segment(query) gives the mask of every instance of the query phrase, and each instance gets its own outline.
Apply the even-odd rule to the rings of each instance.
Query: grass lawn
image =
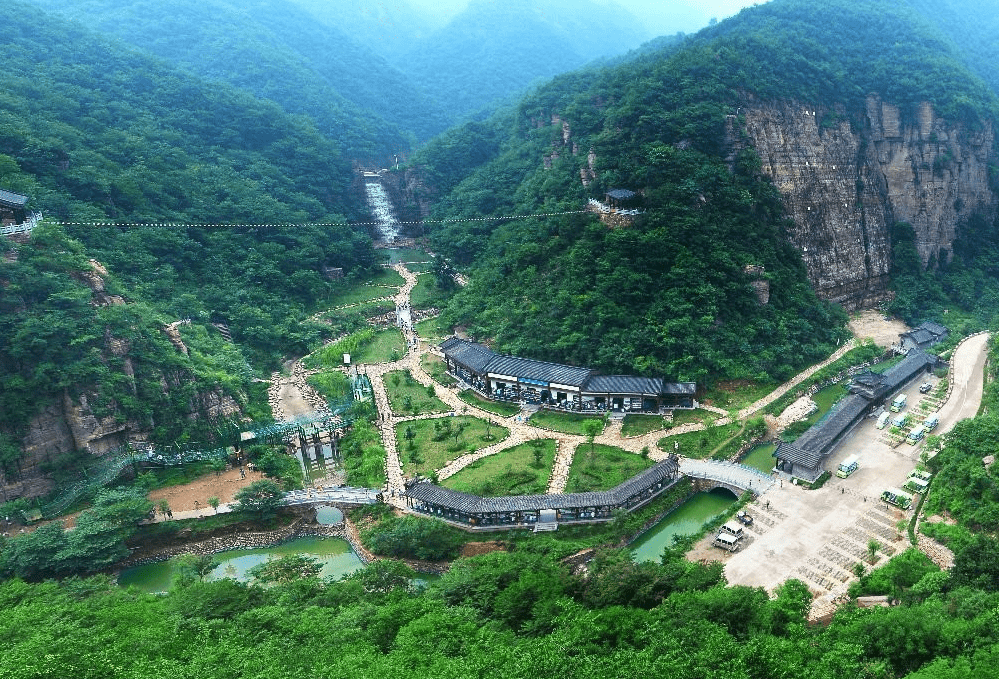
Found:
[[[438,288],[434,276],[430,274],[423,274],[418,277],[418,281],[411,294],[410,299],[412,308],[417,309],[423,309],[440,306],[450,297],[450,293],[445,293]]]
[[[639,436],[655,431],[667,429],[666,419],[659,415],[635,414],[629,414],[624,417],[622,428],[622,435],[626,437]]]
[[[566,489],[566,493],[599,491],[610,490],[624,481],[653,466],[655,461],[613,446],[583,443],[577,447],[569,474]]]
[[[330,301],[330,306],[336,308],[358,304],[381,298],[391,297],[398,293],[398,288],[373,285],[364,285],[362,284],[349,287],[334,294]]]
[[[779,385],[777,383],[767,382],[760,383],[745,381],[736,381],[732,382],[722,382],[707,391],[701,400],[710,405],[728,410],[741,409],[750,405],[768,394]]]
[[[578,435],[586,435],[582,423],[589,420],[597,420],[601,422],[601,433],[603,429],[603,420],[596,416],[571,413],[566,413],[544,410],[540,410],[529,418],[530,423],[542,428],[563,433]]]
[[[672,427],[690,423],[705,423],[719,419],[719,415],[710,411],[702,409],[674,409],[673,414]]]
[[[348,319],[354,315],[364,318],[370,318],[393,312],[397,309],[394,301],[388,300],[381,300],[367,302],[344,309],[333,309],[323,314],[323,317],[332,323]]]
[[[384,380],[387,396],[393,413],[397,415],[413,415],[447,412],[451,409],[431,391],[433,387],[425,387],[414,379],[408,370],[399,370],[385,373]]]
[[[719,446],[738,434],[743,429],[741,424],[734,423],[717,427],[711,427],[705,430],[665,437],[658,442],[658,446],[661,450],[668,451],[674,450],[674,444],[679,442],[679,454],[688,457],[698,459],[706,459]]]
[[[361,346],[352,357],[352,363],[382,363],[397,360],[404,355],[406,346],[402,332],[396,328],[390,328],[375,333],[373,338]]]
[[[439,357],[430,353],[425,353],[421,358],[421,366],[435,381],[444,386],[451,386],[457,383],[457,380],[447,372],[445,362]]]
[[[552,439],[537,439],[533,442],[524,443],[476,461],[453,476],[443,481],[442,485],[451,489],[484,497],[538,494],[544,494],[547,488],[555,454],[556,442]],[[535,449],[541,453],[540,465],[536,464]]]
[[[443,467],[447,461],[455,459],[460,456],[502,441],[510,434],[508,428],[492,425],[484,420],[469,416],[457,416],[453,417],[418,420],[402,423],[396,427],[396,442],[405,475],[427,474]],[[459,427],[464,426],[456,441],[453,433],[439,441],[433,440],[436,434],[435,425],[440,426],[447,422],[452,432],[457,432]],[[412,432],[411,440],[406,438],[408,429]],[[490,439],[485,440],[488,427]]]
[[[471,405],[503,417],[508,417],[516,414],[520,412],[520,406],[511,403],[501,402],[495,402],[482,398],[478,394],[471,390],[464,390],[458,394],[459,398],[465,402]]]
[[[401,288],[405,283],[405,279],[398,272],[393,269],[387,268],[383,268],[364,282],[374,285],[391,287],[396,288]]]
[[[330,369],[326,369],[307,378],[307,383],[313,387],[329,401],[338,402],[352,397],[351,383],[349,378],[344,373],[337,370]]]
[[[451,335],[451,329],[441,325],[439,317],[433,317],[419,322],[415,324],[415,330],[420,337],[431,342],[437,342]]]

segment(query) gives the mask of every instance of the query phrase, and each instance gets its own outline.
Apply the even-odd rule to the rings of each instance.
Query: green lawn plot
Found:
[[[715,450],[727,442],[742,431],[742,425],[735,423],[714,427],[710,427],[705,430],[670,436],[660,439],[657,445],[662,450],[669,452],[675,451],[675,444],[679,443],[678,453],[683,456],[698,459],[705,459],[711,456]]]
[[[325,398],[329,401],[340,402],[352,396],[351,380],[342,371],[331,369],[325,369],[318,373],[311,375],[307,378],[307,383],[315,389]]]
[[[370,277],[365,282],[366,284],[396,288],[401,288],[405,283],[405,278],[394,269],[383,267],[382,269]]]
[[[365,363],[369,364],[390,362],[400,359],[405,354],[406,346],[405,340],[400,330],[396,328],[390,328],[385,330],[375,332],[370,341],[362,345],[352,356],[352,363]]]
[[[450,408],[436,396],[433,385],[426,387],[415,380],[409,370],[399,370],[389,372],[384,375],[384,382],[387,396],[393,413],[397,415],[414,415],[449,412]]]
[[[774,390],[779,384],[772,382],[733,381],[720,383],[708,390],[704,395],[703,402],[716,407],[728,410],[739,410],[748,406],[762,398]]]
[[[467,389],[458,394],[459,398],[470,405],[495,414],[502,417],[509,417],[520,412],[520,406],[511,403],[491,401],[480,396],[474,391]]]
[[[432,271],[434,267],[433,262],[413,262],[406,264],[406,268],[413,273],[426,273]]]
[[[338,308],[357,305],[381,298],[390,298],[394,296],[398,293],[398,288],[385,286],[364,284],[362,285],[354,285],[334,293],[330,300],[330,306],[334,308]]]
[[[343,365],[343,354],[349,354],[353,357],[364,346],[372,342],[376,335],[376,331],[369,327],[357,331],[336,341],[322,347],[304,358],[303,362],[306,367],[312,369],[322,367],[335,367]]]
[[[673,410],[673,416],[671,426],[675,427],[686,424],[695,423],[702,423],[707,424],[716,420],[720,417],[717,413],[699,408],[697,409],[677,409]]]
[[[442,306],[450,297],[453,293],[443,291],[437,286],[435,276],[431,274],[423,274],[418,277],[417,284],[411,293],[410,300],[412,308],[417,309],[424,309]]]
[[[440,317],[432,317],[416,323],[414,329],[421,338],[430,342],[436,343],[452,334],[450,327],[443,326],[440,321]]]
[[[418,474],[426,475],[443,467],[447,462],[467,453],[498,443],[509,436],[508,429],[471,416],[455,416],[410,421],[398,424],[395,431],[398,451],[404,474],[411,476]]]
[[[442,359],[434,354],[428,353],[421,356],[421,366],[431,377],[435,381],[444,386],[451,386],[457,383],[457,380],[447,372],[446,365]]]
[[[581,443],[576,449],[572,465],[570,469],[565,492],[570,493],[600,491],[608,490],[654,465],[655,461],[613,446],[598,444]]]
[[[426,262],[431,261],[431,256],[423,250],[412,248],[387,248],[380,251],[388,256],[388,263],[393,264],[401,263],[408,264],[414,262]]]
[[[640,436],[654,431],[665,430],[669,426],[663,416],[659,415],[635,414],[629,414],[624,417],[622,428],[622,435],[626,437]]]
[[[601,418],[588,415],[540,410],[529,418],[529,423],[542,428],[563,433],[583,436],[587,435],[583,427],[583,423],[589,420],[596,420],[601,422],[601,433],[603,429],[603,422]]]
[[[443,486],[459,491],[483,497],[542,494],[547,490],[556,449],[556,441],[552,439],[535,439],[476,461],[442,482]]]

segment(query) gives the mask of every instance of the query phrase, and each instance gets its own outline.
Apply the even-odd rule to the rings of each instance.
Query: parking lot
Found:
[[[879,562],[908,547],[904,524],[912,515],[878,501],[885,488],[902,485],[917,463],[925,441],[914,445],[906,442],[893,446],[888,431],[875,428],[875,419],[868,418],[855,428],[829,457],[825,468],[832,470],[851,453],[859,456],[859,469],[846,479],[833,476],[821,489],[810,491],[783,480],[747,507],[755,519],[744,545],[735,555],[716,550],[726,558],[725,574],[730,584],[761,586],[771,590],[789,577],[804,581],[820,601],[829,601],[846,592],[855,563],[866,562],[870,540],[879,541]],[[925,417],[919,406],[923,401],[941,420],[934,434],[945,434],[957,421],[976,415],[981,401],[988,334],[966,340],[954,354],[954,382],[949,398],[933,400],[937,390],[921,395],[918,388],[923,381],[938,382],[938,378],[922,376],[907,387],[909,419],[918,425]]]

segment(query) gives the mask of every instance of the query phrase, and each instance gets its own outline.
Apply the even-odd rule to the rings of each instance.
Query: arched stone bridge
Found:
[[[284,505],[293,505],[333,503],[354,504],[375,504],[381,501],[381,491],[377,489],[350,487],[331,487],[321,489],[294,490],[286,493],[284,497]]]
[[[748,466],[729,462],[710,460],[700,460],[688,458],[680,458],[680,471],[683,475],[700,481],[700,489],[709,491],[715,488],[724,488],[729,490],[737,496],[741,496],[743,492],[750,491],[758,495],[765,493],[775,482],[772,477]]]

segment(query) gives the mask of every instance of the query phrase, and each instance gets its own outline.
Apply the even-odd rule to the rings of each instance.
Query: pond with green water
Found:
[[[735,497],[730,491],[717,489],[713,491],[697,493],[679,507],[667,515],[645,534],[632,544],[631,549],[636,561],[659,561],[665,548],[672,546],[674,535],[692,535],[698,533],[705,524],[722,513],[737,501]]]
[[[270,559],[292,554],[300,554],[317,559],[323,566],[319,577],[337,579],[361,568],[363,564],[345,540],[325,538],[299,538],[271,548],[226,551],[214,555],[221,564],[207,576],[206,580],[230,578],[245,582],[249,580],[248,571],[255,566]],[[119,574],[118,581],[121,586],[134,586],[146,592],[169,591],[174,573],[175,562],[171,560],[126,569]]]

